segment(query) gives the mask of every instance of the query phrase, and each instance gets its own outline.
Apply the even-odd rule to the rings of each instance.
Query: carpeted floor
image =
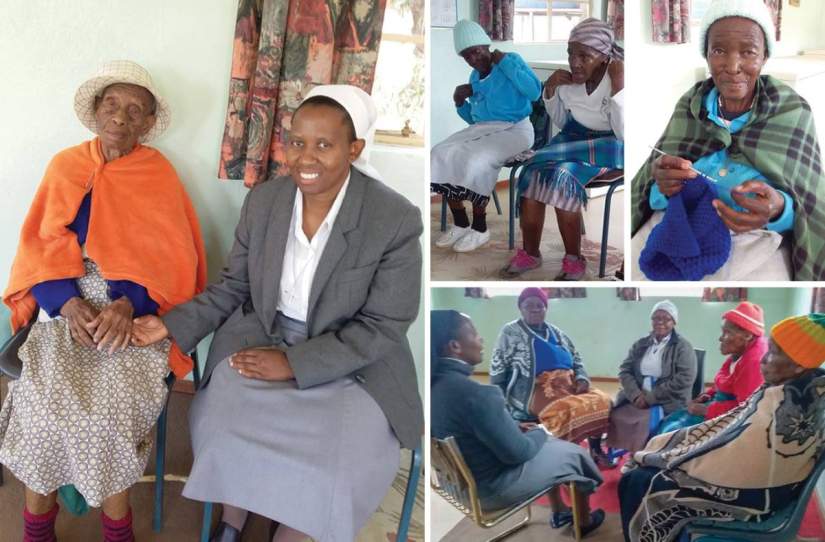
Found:
[[[510,260],[515,253],[508,248],[508,212],[506,206],[508,195],[506,189],[499,189],[499,197],[504,207],[502,215],[498,215],[492,202],[488,208],[487,219],[488,230],[492,233],[490,242],[477,250],[469,253],[458,253],[449,248],[439,248],[434,245],[440,233],[441,202],[439,197],[432,198],[430,227],[431,237],[431,280],[460,281],[471,281],[502,280],[498,273]],[[560,272],[564,249],[553,212],[547,211],[541,247],[543,258],[543,267],[528,272],[516,279],[525,281],[552,280]],[[600,244],[583,237],[582,242],[582,253],[587,261],[587,273],[584,280],[611,280],[623,261],[623,253],[614,247],[608,246],[605,278],[599,279],[598,274]],[[516,249],[521,246],[520,232],[517,219],[515,225]],[[447,223],[451,223],[450,216]]]
[[[165,512],[162,532],[158,534],[151,530],[154,483],[139,483],[133,488],[131,496],[136,541],[178,542],[199,540],[202,517],[202,504],[181,497],[183,483],[166,480],[165,487]],[[189,471],[192,461],[187,420],[188,409],[192,398],[191,394],[175,392],[170,399],[167,445],[167,474],[184,475]],[[380,507],[359,535],[358,542],[395,542],[397,525],[406,486],[409,455],[405,449],[401,459],[401,468],[391,488]],[[5,483],[0,489],[0,542],[19,542],[22,538],[23,486],[3,467]],[[102,539],[98,510],[93,510],[85,516],[78,518],[62,511],[57,522],[57,534],[59,542],[94,541]],[[424,475],[420,479],[413,516],[407,540],[423,541],[423,487]],[[263,518],[253,517],[247,526],[244,540],[262,542],[266,540],[269,522]],[[3,377],[0,381],[3,399],[6,394],[6,381]],[[217,522],[221,507],[216,507],[212,522]],[[146,473],[154,473],[154,463],[151,459]]]

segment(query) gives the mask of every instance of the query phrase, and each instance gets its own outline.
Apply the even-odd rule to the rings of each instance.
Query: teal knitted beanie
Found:
[[[491,45],[491,40],[486,33],[478,23],[465,19],[461,19],[455,26],[453,30],[454,45],[456,53],[459,54],[466,49],[470,47],[482,45]]]

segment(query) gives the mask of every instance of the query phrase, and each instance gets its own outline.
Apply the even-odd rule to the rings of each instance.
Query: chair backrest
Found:
[[[529,118],[534,130],[534,142],[531,149],[536,150],[545,146],[550,138],[551,122],[542,98],[532,103],[532,109]]]
[[[820,478],[825,470],[825,450],[821,450],[820,455],[816,462],[812,471],[805,483],[797,500],[788,506],[792,507],[789,521],[784,526],[783,531],[795,535],[799,530],[811,496],[815,489]]]
[[[702,394],[704,390],[704,361],[706,352],[702,349],[694,349],[696,358],[696,368],[697,370],[695,379],[693,384],[692,397],[695,398]]]
[[[471,517],[477,522],[481,521],[482,513],[474,478],[462,455],[455,438],[451,436],[444,439],[431,438],[431,452],[430,456],[431,468],[431,487],[440,495],[465,514]]]

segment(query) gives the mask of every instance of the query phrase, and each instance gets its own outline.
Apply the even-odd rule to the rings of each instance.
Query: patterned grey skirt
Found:
[[[73,484],[91,506],[100,506],[103,500],[132,486],[144,472],[152,445],[150,432],[164,406],[167,392],[164,380],[168,372],[169,341],[165,340],[149,347],[139,348],[131,346],[113,355],[80,345],[72,340],[66,319],[58,318],[35,323],[27,340],[19,352],[24,367],[20,379],[11,383],[0,413],[0,462],[31,490],[45,495],[64,485]],[[82,297],[99,309],[110,303],[105,282],[93,261],[86,259],[85,264],[86,275],[77,280]]]

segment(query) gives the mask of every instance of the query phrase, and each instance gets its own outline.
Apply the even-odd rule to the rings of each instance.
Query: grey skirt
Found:
[[[190,417],[194,463],[183,495],[194,500],[229,504],[277,521],[321,541],[352,541],[377,508],[390,487],[399,465],[400,445],[383,413],[373,399],[352,379],[347,377],[307,389],[298,389],[295,381],[271,382],[242,377],[224,359],[214,370],[206,388],[198,392],[193,402]],[[288,345],[306,340],[306,325],[278,314],[278,323]]]
[[[623,449],[631,452],[635,452],[644,448],[650,435],[650,409],[640,409],[629,402],[611,410],[607,435],[607,446]]]
[[[490,196],[498,179],[499,171],[508,160],[531,147],[534,140],[534,131],[528,117],[516,123],[498,121],[477,123],[457,132],[433,147],[431,151],[431,183],[450,184],[468,189],[482,196]]]

